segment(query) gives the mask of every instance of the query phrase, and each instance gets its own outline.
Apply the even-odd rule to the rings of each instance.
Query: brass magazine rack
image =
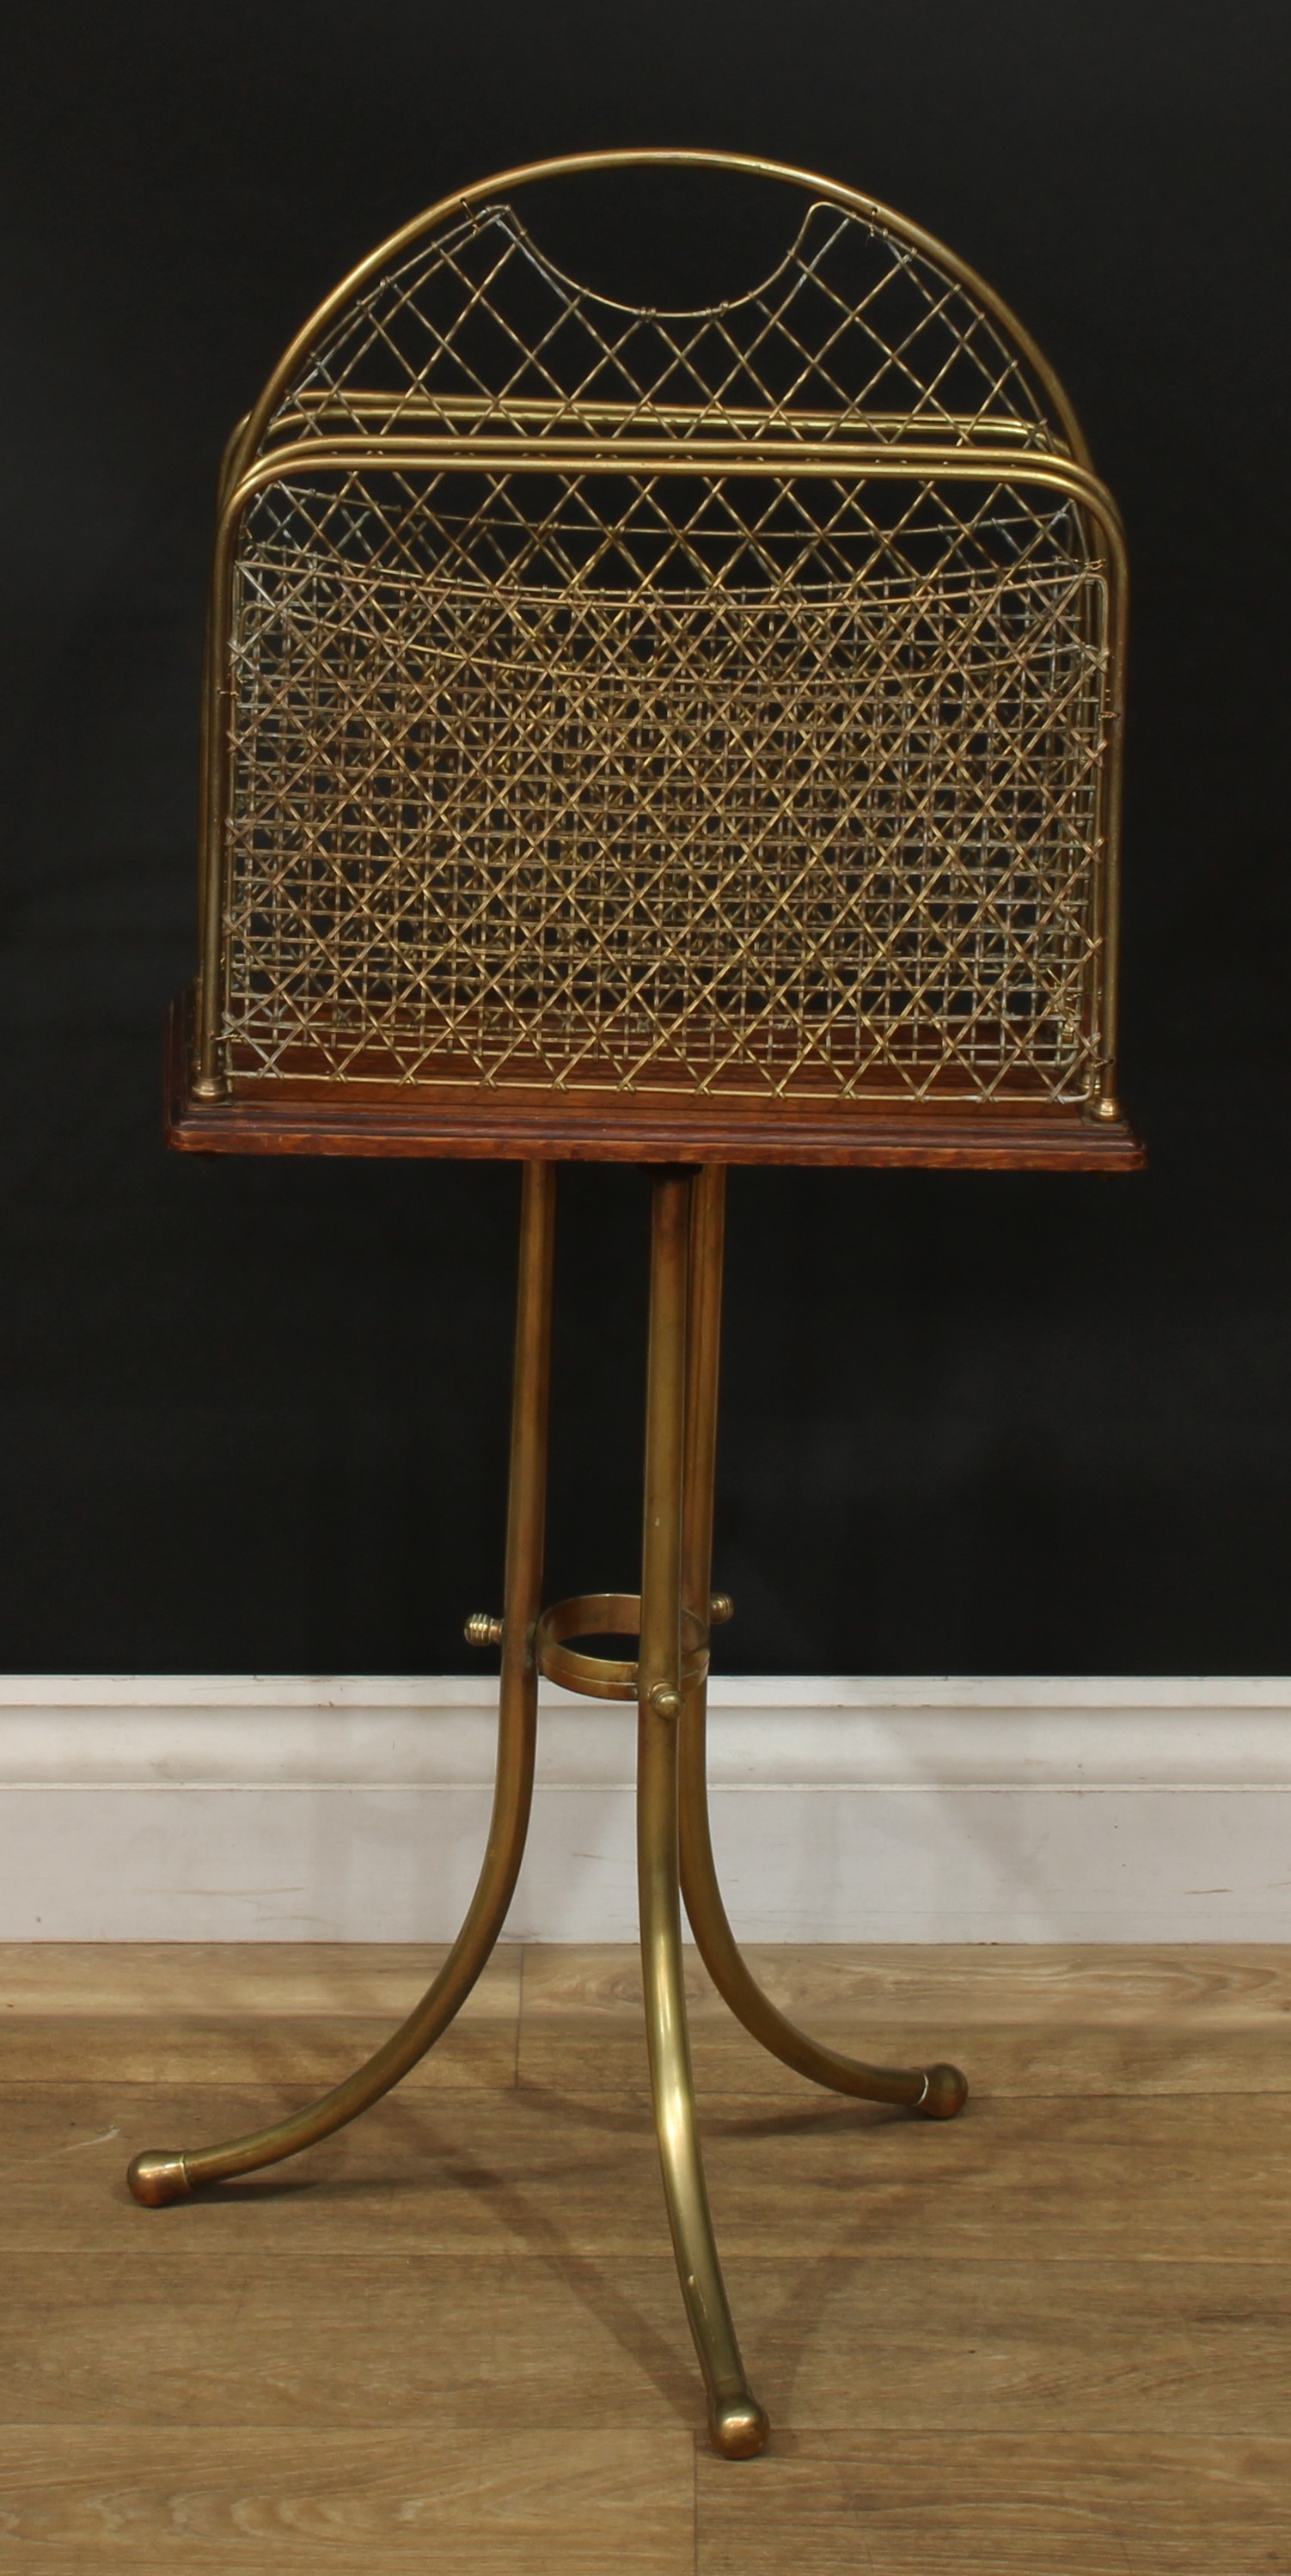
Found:
[[[472,1644],[501,1644],[498,1777],[488,1846],[467,1920],[423,2002],[368,2064],[309,2109],[226,2146],[136,2156],[130,2187],[153,2205],[296,2153],[395,2085],[449,2024],[493,1949],[515,1885],[531,1806],[538,1678],[639,1705],[639,1894],[647,2028],[666,2204],[717,2449],[743,2457],[766,2441],[722,2287],[697,2137],[682,1978],[680,1896],[707,1969],[736,2014],[775,2055],[823,2086],[951,2118],[968,2091],[957,2069],[877,2070],[820,2046],[789,2024],[754,1983],[725,1918],[708,1831],[704,1739],[709,1630],[732,1606],[709,1589],[725,1164],[747,1162],[1117,1170],[1142,1160],[1114,1090],[1120,724],[1126,590],[1122,533],[1061,388],[1030,339],[981,280],[916,227],[847,189],[777,165],[701,153],[626,153],[535,165],[446,199],[363,262],[295,339],[225,457],[209,630],[200,981],[172,1023],[167,1134],[181,1150],[513,1157],[524,1166],[504,1612],[467,1622]],[[641,1595],[591,1594],[541,1607],[555,1165],[572,1157],[652,1166],[653,1220]],[[762,284],[698,311],[619,304],[564,275],[512,207],[522,190],[640,164],[721,171],[780,192],[787,247]],[[578,1640],[637,1635],[634,1659],[590,1654]]]

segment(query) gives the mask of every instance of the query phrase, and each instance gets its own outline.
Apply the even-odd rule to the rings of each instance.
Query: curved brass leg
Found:
[[[707,2391],[710,2429],[715,2449],[729,2457],[751,2456],[763,2447],[770,2427],[748,2384],[727,2300],[714,2238],[696,2123],[683,1982],[679,1890],[677,1727],[681,1704],[681,1515],[685,1401],[687,1239],[692,1184],[686,1176],[667,1172],[656,1179],[654,1194],[639,1677],[638,1873],[648,2046],[665,2195],[682,2292]]]
[[[711,1843],[706,1770],[706,1681],[702,1677],[688,1690],[680,1726],[680,1856],[682,1893],[697,1945],[712,1980],[737,2018],[768,2051],[812,2081],[851,2096],[915,2107],[931,2118],[953,2118],[967,2098],[967,2081],[955,2067],[939,2064],[922,2071],[871,2067],[815,2042],[781,2014],[757,1984],[736,1943],[722,1900]],[[712,1166],[700,1174],[695,1191],[691,1242],[683,1599],[686,1608],[706,1616],[710,1586],[725,1174]]]
[[[442,1969],[407,2020],[360,2069],[313,2104],[266,2128],[222,2145],[191,2152],[150,2151],[134,2158],[127,2179],[135,2198],[146,2205],[159,2205],[213,2182],[249,2172],[295,2153],[347,2123],[392,2088],[423,2056],[455,2016],[485,1966],[505,1919],[522,1858],[531,1804],[535,1748],[537,1676],[532,1654],[532,1632],[540,1609],[549,1381],[555,1167],[538,1163],[526,1165],[523,1189],[496,1786],[487,1847],[469,1911]]]

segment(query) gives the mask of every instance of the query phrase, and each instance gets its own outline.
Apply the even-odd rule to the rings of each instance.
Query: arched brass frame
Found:
[[[1076,413],[1055,370],[1017,316],[983,277],[933,235],[880,202],[815,173],[766,158],[705,150],[643,148],[557,157],[512,168],[446,196],[389,237],[353,268],[316,310],[289,345],[233,441],[227,467],[228,481],[237,481],[257,452],[281,399],[327,327],[367,284],[447,221],[505,191],[564,177],[635,167],[687,167],[727,171],[795,186],[891,233],[939,267],[978,301],[1021,355],[1043,389],[1073,459],[1092,474],[1092,461]]]
[[[540,1612],[550,1361],[555,1165],[524,1168],[504,1612],[501,1622],[472,1621],[477,1641],[501,1626],[502,1663],[497,1784],[488,1846],[470,1911],[438,1977],[402,2026],[361,2068],[314,2103],[252,2134],[206,2148],[147,2150],[133,2158],[127,2180],[137,2201],[156,2207],[269,2165],[316,2143],[383,2097],[435,2043],[472,1989],[500,1933],[522,1858],[531,1805],[538,1673],[551,1662],[562,1680],[595,1696],[633,1694],[638,1704],[638,1872],[647,2035],[664,2192],[686,2312],[706,2385],[711,2440],[725,2457],[745,2457],[763,2448],[769,2427],[744,2370],[718,2259],[697,2127],[683,1979],[681,1893],[705,1964],[733,2012],[770,2051],[808,2078],[834,2090],[948,2119],[964,2104],[968,2086],[954,2067],[890,2070],[851,2060],[798,2032],[761,1991],[737,1948],[721,1899],[709,1835],[703,1749],[709,1613],[728,1614],[709,1594],[719,1346],[724,1171],[667,1167],[654,1174],[639,1656],[633,1665],[562,1654],[569,1621],[545,1627]],[[591,1596],[591,1609],[622,1620],[636,1608],[634,1596]]]

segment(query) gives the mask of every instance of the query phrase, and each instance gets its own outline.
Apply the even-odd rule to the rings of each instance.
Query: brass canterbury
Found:
[[[767,2421],[745,2378],[718,2265],[695,2124],[682,1977],[680,1890],[707,1970],[748,2029],[803,2075],[847,2093],[952,2117],[968,2089],[955,2069],[877,2070],[820,2047],[788,2024],[754,1983],[725,1920],[708,1833],[703,1739],[709,1630],[732,1606],[709,1589],[724,1171],[731,1159],[1128,1167],[1140,1158],[1114,1095],[1118,804],[1125,584],[1120,527],[1053,372],[987,286],[915,227],[832,182],[727,155],[637,153],[542,165],[462,193],[411,225],[348,278],[291,347],[225,458],[208,646],[201,980],[171,1060],[170,1140],[192,1150],[511,1154],[525,1162],[505,1609],[467,1622],[472,1644],[501,1643],[499,1769],[489,1845],[467,1922],[426,1999],[372,2061],[311,2109],[220,2148],[137,2156],[131,2188],[152,2203],[258,2168],[334,2130],[399,2080],[457,2012],[502,1928],[528,1828],[539,1674],[639,1706],[639,1877],[647,2023],[667,2208],[717,2447],[733,2457],[760,2449]],[[555,1161],[576,1154],[655,1166],[642,1588],[541,1606]],[[704,310],[665,313],[617,303],[562,274],[510,203],[524,187],[634,166],[694,166],[781,192],[787,247],[763,283]],[[639,1633],[636,1658],[601,1657],[579,1640]]]

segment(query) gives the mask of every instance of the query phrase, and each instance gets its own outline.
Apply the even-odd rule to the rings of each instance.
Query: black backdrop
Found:
[[[873,191],[955,246],[1011,301],[1065,377],[1130,529],[1134,591],[1123,1089],[1153,1153],[1145,1178],[746,1173],[734,1175],[718,1570],[740,1607],[723,1649],[728,1669],[1252,1671],[1287,1667],[1291,1372],[1287,1325],[1287,873],[1282,716],[1287,402],[1275,232],[1285,143],[1284,12],[1273,0],[906,0],[546,0],[136,0],[75,10],[50,0],[8,33],[8,387],[3,408],[4,1248],[4,1662],[14,1669],[463,1669],[462,1613],[497,1603],[517,1172],[512,1167],[180,1161],[159,1145],[159,1015],[192,966],[197,674],[213,477],[221,442],[296,324],[357,256],[451,185],[561,150],[667,140],[769,153]],[[563,1182],[551,1591],[634,1579],[646,1184],[633,1173],[572,1171]]]

